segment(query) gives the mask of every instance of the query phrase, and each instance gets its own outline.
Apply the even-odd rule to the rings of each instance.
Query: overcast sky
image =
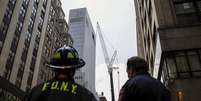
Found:
[[[108,53],[111,57],[115,49],[118,53],[118,59],[117,57],[118,62],[116,61],[115,60],[115,65],[121,68],[119,69],[120,75],[120,89],[127,79],[127,75],[125,71],[127,58],[137,55],[136,43],[135,18],[134,0],[61,0],[66,17],[67,22],[68,20],[69,9],[81,8],[86,7],[88,11],[92,23],[95,31],[96,31],[96,22],[98,21],[102,30],[104,36],[108,51]],[[103,91],[105,96],[106,96],[108,101],[111,101],[109,76],[107,70],[104,59],[101,46],[100,45],[100,41],[98,35],[95,37],[97,38],[96,43],[97,41],[96,52],[96,89],[99,94]],[[118,79],[117,70],[114,71],[115,95],[117,101],[118,89]]]

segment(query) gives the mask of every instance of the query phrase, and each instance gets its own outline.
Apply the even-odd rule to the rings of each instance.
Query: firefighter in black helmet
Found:
[[[75,71],[75,70],[84,66],[85,64],[84,60],[79,58],[78,52],[72,47],[70,46],[64,46],[60,48],[53,54],[52,60],[51,58],[50,64],[47,64],[47,66],[53,68],[56,73],[54,78],[39,85],[33,88],[28,96],[27,95],[26,101],[96,101],[95,97],[94,96],[90,91],[78,84],[74,82],[73,75],[74,77]]]

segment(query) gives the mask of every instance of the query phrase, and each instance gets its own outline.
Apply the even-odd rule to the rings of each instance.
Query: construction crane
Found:
[[[113,64],[117,54],[117,51],[115,50],[111,58],[111,60],[109,57],[106,46],[102,33],[99,23],[97,21],[97,32],[99,36],[100,41],[104,56],[106,65],[107,65],[108,72],[110,77],[111,91],[111,95],[112,101],[115,101],[114,92],[113,75],[113,71],[114,67],[113,69]]]

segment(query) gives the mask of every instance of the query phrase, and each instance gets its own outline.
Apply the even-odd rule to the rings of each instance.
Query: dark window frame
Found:
[[[163,56],[163,62],[164,62],[162,66],[163,67],[161,72],[165,70],[163,69],[166,69],[166,71],[168,75],[168,77],[166,78],[171,79],[179,79],[194,78],[200,78],[201,76],[201,49],[195,49],[193,50],[183,50],[179,51],[165,52]],[[176,54],[174,54],[179,52],[181,53],[185,53],[181,56],[186,59],[186,63],[188,68],[188,70],[184,72],[184,71],[181,72],[177,69],[182,67],[177,67],[179,66],[176,60]],[[195,54],[194,55],[198,57],[197,60],[199,65],[197,66],[200,66],[200,69],[194,70],[196,68],[193,68],[190,62],[190,58],[191,60],[190,56],[192,56],[187,53],[190,52],[195,52]],[[176,71],[174,73],[170,73],[170,68],[172,67],[169,67],[167,60],[167,59],[170,55],[171,56],[174,62],[175,67]],[[184,73],[188,74],[189,76],[186,77],[181,74],[185,74]],[[175,78],[174,76],[170,76],[172,75],[174,75],[172,74],[176,74]],[[193,73],[196,73],[200,75],[196,75]],[[165,64],[165,67],[164,66]]]
[[[175,14],[176,12],[176,5],[187,3],[188,3],[192,2],[193,6],[192,5],[194,12],[186,12],[185,14],[185,12],[181,14],[176,14],[176,15],[179,20],[179,17],[186,16],[187,16],[188,19],[188,16],[194,17],[193,16],[196,18],[196,21],[191,22],[194,23],[201,23],[201,5],[200,7],[198,3],[200,2],[201,4],[201,0],[181,0],[177,1],[173,0],[173,5],[175,5]],[[188,22],[189,23],[183,23],[186,24],[192,24]]]

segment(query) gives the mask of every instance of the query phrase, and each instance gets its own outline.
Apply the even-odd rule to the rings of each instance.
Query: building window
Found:
[[[16,86],[20,87],[22,82],[22,79],[24,72],[25,63],[23,62],[21,62],[19,66],[18,73],[17,73]]]
[[[43,20],[40,16],[39,21],[38,28],[41,32],[42,31],[43,21]]]
[[[41,34],[39,30],[37,30],[36,36],[35,40],[37,44],[39,44],[41,35],[39,34]]]
[[[23,19],[25,17],[26,11],[24,7],[22,6],[20,11],[20,15]]]
[[[45,11],[42,10],[41,13],[41,18],[44,19],[45,15]]]
[[[167,83],[168,79],[169,78],[170,78],[168,74],[167,65],[166,61],[163,61],[162,68],[163,66],[162,75],[161,73],[162,78],[161,78],[164,84],[167,85],[168,81]],[[173,78],[172,76],[171,78]],[[175,78],[175,77],[174,76],[174,78]]]
[[[28,43],[32,40],[31,39],[32,34],[28,31],[27,31],[25,39],[27,44]]]
[[[183,3],[175,4],[176,15],[177,14],[182,14],[191,13],[195,13],[195,8],[194,10],[193,2],[187,2]]]
[[[55,10],[53,8],[52,13],[53,17],[55,14]]]
[[[50,12],[54,11],[53,10],[53,6],[50,7]]]
[[[40,0],[34,0],[34,2],[38,5]]]
[[[16,55],[11,51],[10,50],[6,63],[6,69],[4,73],[4,77],[7,79],[11,78],[10,77],[10,76],[12,69],[14,59],[14,55]]]
[[[175,0],[173,1],[175,6],[175,11],[177,18],[179,24],[191,24],[200,23],[201,21],[201,0]]]
[[[50,25],[48,23],[47,27],[47,31],[50,31]]]
[[[38,44],[35,44],[34,47],[33,52],[33,56],[37,57],[38,48]]]
[[[7,69],[11,69],[12,67],[12,66],[14,59],[14,55],[15,55],[11,50],[7,59],[6,66]]]
[[[4,39],[5,39],[8,27],[8,24],[7,24],[3,22],[2,23],[0,27],[0,41],[4,41]]]
[[[6,19],[11,19],[12,14],[12,10],[8,7],[6,9],[5,16],[8,18]]]
[[[12,15],[15,3],[16,3],[16,0],[9,0],[9,2],[5,12],[3,20],[0,27],[0,41],[2,45],[3,45],[6,35],[9,25]],[[2,49],[0,46],[0,53]]]
[[[187,53],[188,59],[190,66],[190,67],[194,67],[192,69],[194,77],[195,76],[201,76],[201,74],[198,72],[195,71],[201,71],[201,65],[199,56],[197,52],[196,51],[192,51]]]
[[[23,25],[21,21],[19,21],[18,20],[16,29],[20,32],[21,32],[22,28]]]
[[[25,4],[27,6],[29,2],[29,0],[23,0],[23,4]]]
[[[27,47],[26,49],[26,45],[23,49],[22,53],[23,53],[21,57],[21,60],[25,62],[27,57],[28,49]]]
[[[17,0],[9,0],[8,7],[12,9],[14,9],[16,1]]]
[[[10,0],[8,1],[14,5],[16,2],[16,0]]]
[[[47,48],[46,44],[44,47],[43,54],[46,54]]]
[[[49,23],[52,19],[51,20],[52,16],[53,15],[49,15],[48,21]]]
[[[35,57],[32,57],[31,65],[30,66],[30,70],[33,71],[34,71],[35,65],[36,60]]]
[[[31,88],[33,77],[33,73],[31,72],[30,71],[27,82],[29,88]]]
[[[28,28],[29,32],[31,33],[33,29],[32,30],[33,26],[33,19],[29,19],[29,23]]]
[[[32,16],[31,14],[32,19],[34,19],[36,15],[36,11],[37,12],[34,6],[32,10]]]
[[[43,6],[45,10],[47,5],[47,0],[43,0]]]
[[[177,77],[177,73],[176,75],[177,71],[176,68],[177,70],[176,66],[175,61],[173,56],[169,56],[166,58],[167,68],[168,66],[167,70],[168,68],[170,78],[176,78]]]
[[[57,6],[61,7],[59,6],[61,6],[61,2],[59,1],[57,1]]]
[[[79,22],[81,22],[85,19],[83,17],[80,17],[76,18],[72,18],[70,19],[70,23]]]
[[[199,50],[182,50],[184,51],[171,52],[165,53],[164,58],[163,71],[167,72],[169,80],[170,79],[182,79],[196,77],[201,77],[201,60]]]
[[[10,48],[12,52],[16,52],[17,49],[18,39],[19,41],[18,37],[14,36],[13,40],[12,41],[11,48]]]
[[[185,55],[184,53],[176,53],[176,58],[175,56],[177,68],[178,70],[179,76],[184,77],[182,78],[190,77],[190,73],[188,72],[190,71],[186,56]]]
[[[5,77],[3,78],[7,78],[5,79],[9,80],[11,73],[11,69],[6,69],[3,76]]]

